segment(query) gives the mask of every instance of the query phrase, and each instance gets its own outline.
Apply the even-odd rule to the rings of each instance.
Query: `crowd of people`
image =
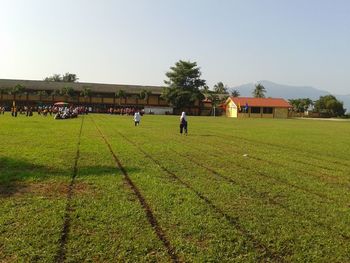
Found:
[[[145,113],[144,110],[145,109],[140,109],[133,107],[124,107],[112,108],[112,107],[107,110],[107,113],[111,114],[124,115],[133,115],[137,112],[139,112],[141,116]]]
[[[57,119],[65,119],[74,118],[78,117],[78,115],[86,114],[87,115],[89,111],[87,107],[81,106],[75,107],[71,106],[69,107],[54,107],[53,112],[54,110],[55,115],[54,118]]]
[[[24,115],[27,117],[32,117],[34,112],[37,112],[37,114],[45,117],[54,115],[55,120],[56,119],[63,119],[74,118],[78,116],[80,114],[88,114],[89,110],[89,108],[84,106],[63,106],[48,105],[44,106],[13,106],[10,108],[11,116],[16,117],[20,115]],[[4,116],[6,109],[4,106],[0,106],[0,114]]]
[[[12,106],[11,109],[11,115],[17,118],[18,114],[28,116],[26,117],[31,117],[35,111],[40,115],[45,116],[51,115],[50,116],[54,115],[54,119],[64,119],[75,118],[79,116],[77,115],[87,114],[92,110],[87,107],[83,106],[53,106],[50,105],[46,106],[40,106],[36,107],[28,106],[20,106],[22,107]],[[127,115],[132,115],[134,120],[134,125],[139,126],[141,121],[141,117],[145,113],[143,109],[140,110],[131,106],[126,108],[109,108],[106,112],[110,114]],[[184,134],[187,135],[188,131],[188,123],[186,113],[182,112],[180,119],[180,135]],[[0,115],[4,115],[6,110],[5,106],[0,106]]]

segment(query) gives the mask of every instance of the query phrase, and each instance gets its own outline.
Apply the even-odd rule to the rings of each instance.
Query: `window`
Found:
[[[261,113],[261,108],[259,107],[251,107],[251,113],[253,113],[257,114]]]
[[[264,107],[263,109],[263,113],[266,114],[272,114],[273,112],[273,108],[271,107]]]

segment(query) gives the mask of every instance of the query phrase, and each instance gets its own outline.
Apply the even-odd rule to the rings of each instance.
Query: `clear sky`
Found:
[[[54,73],[75,72],[82,82],[91,82],[154,85],[162,85],[165,78],[165,72],[179,59],[196,61],[202,70],[202,76],[210,86],[221,80],[230,87],[260,80],[268,80],[283,84],[300,85],[308,85],[340,94],[350,94],[350,0],[172,0],[0,0],[0,78],[41,79]]]

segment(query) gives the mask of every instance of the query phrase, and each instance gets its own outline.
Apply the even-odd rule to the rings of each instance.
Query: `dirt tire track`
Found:
[[[95,121],[91,118],[101,136],[108,148],[112,156],[116,163],[117,168],[121,170],[127,183],[131,189],[137,197],[140,203],[146,214],[147,219],[151,226],[154,230],[158,238],[164,245],[169,255],[173,262],[181,262],[175,252],[175,250],[168,239],[164,231],[159,224],[156,218],[152,209],[147,202],[136,185],[134,183],[129,176],[126,170],[119,159],[114,152],[110,144],[107,139],[97,125]]]
[[[261,258],[259,258],[259,262],[264,262],[267,258],[273,260],[277,262],[286,262],[283,256],[273,251],[262,243],[257,239],[247,230],[242,226],[237,217],[233,217],[229,215],[217,206],[210,200],[201,193],[193,188],[192,186],[181,179],[175,174],[162,165],[159,161],[155,159],[128,138],[118,131],[117,130],[118,134],[141,152],[148,158],[152,161],[165,172],[174,180],[177,181],[191,191],[198,197],[203,201],[212,209],[221,216],[225,218],[227,222],[228,222],[238,231],[250,241],[253,245],[255,249],[261,252]]]
[[[208,171],[214,175],[222,179],[231,184],[239,185],[240,186],[247,189],[249,193],[254,193],[254,196],[259,198],[265,200],[266,203],[277,206],[295,216],[298,216],[308,220],[314,224],[322,227],[335,234],[336,234],[346,241],[350,240],[350,236],[344,234],[333,228],[329,225],[321,222],[316,221],[313,219],[298,211],[292,210],[287,206],[279,202],[272,198],[264,196],[263,193],[260,193],[253,188],[248,186],[241,183],[238,183],[231,178],[222,174],[219,172],[200,163],[193,158],[189,156],[183,154],[173,149],[170,150],[175,153],[175,154],[184,158],[191,161],[191,162],[204,169]]]
[[[70,215],[73,210],[72,207],[72,199],[75,181],[75,179],[77,175],[78,169],[78,161],[80,157],[80,149],[81,137],[84,120],[84,116],[82,116],[82,119],[79,133],[78,138],[76,155],[74,161],[73,171],[71,180],[68,188],[67,195],[67,200],[64,217],[64,223],[62,228],[61,235],[59,242],[59,248],[55,257],[54,261],[57,262],[64,262],[66,257],[66,246],[68,239],[68,234],[69,234],[71,218]]]
[[[270,179],[283,185],[287,185],[291,187],[299,190],[307,194],[313,195],[316,196],[326,202],[333,204],[334,202],[339,203],[339,200],[336,199],[328,196],[324,194],[309,190],[309,189],[293,184],[283,179],[271,176],[270,175],[263,172],[254,170],[251,168],[238,163],[233,163],[231,164],[235,166],[242,169],[252,171],[256,173],[258,175],[264,178]],[[202,152],[202,149],[199,149],[195,147],[191,146],[192,149],[194,149],[199,152]],[[222,157],[217,154],[213,153],[210,155],[215,156],[219,158]],[[255,159],[258,161],[264,162],[261,160]]]
[[[241,137],[234,135],[229,135],[217,134],[214,136],[220,137],[225,139],[230,138],[234,138],[243,141],[245,141],[251,144],[256,144],[265,145],[276,148],[280,150],[284,150],[287,148],[294,151],[295,152],[299,152],[299,149],[293,147],[287,146],[282,146],[280,145],[267,142],[263,142],[249,139]],[[305,157],[314,159],[314,160],[323,162],[326,160],[319,158],[315,157],[315,153],[308,151],[303,151],[308,154],[304,155]],[[347,169],[349,165],[349,163],[343,163],[343,162],[336,160],[327,160],[328,162],[345,167]],[[327,170],[336,171],[332,168],[326,167],[327,166],[316,165],[311,163],[303,162],[303,164],[306,164],[312,166],[316,166],[323,169]],[[323,157],[328,158],[332,156],[322,155]],[[345,162],[348,162],[348,160],[345,160]]]

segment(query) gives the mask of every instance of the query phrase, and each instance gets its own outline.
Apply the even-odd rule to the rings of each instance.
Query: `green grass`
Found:
[[[132,117],[123,116],[93,115],[60,121],[37,116],[12,118],[7,115],[0,117],[0,262],[51,262],[55,261],[76,262],[88,261],[99,262],[168,262],[172,260],[191,262],[350,262],[350,122],[334,122],[305,120],[233,119],[227,118],[189,117],[189,136],[181,136],[178,132],[178,116],[143,116],[140,127],[134,127]]]

